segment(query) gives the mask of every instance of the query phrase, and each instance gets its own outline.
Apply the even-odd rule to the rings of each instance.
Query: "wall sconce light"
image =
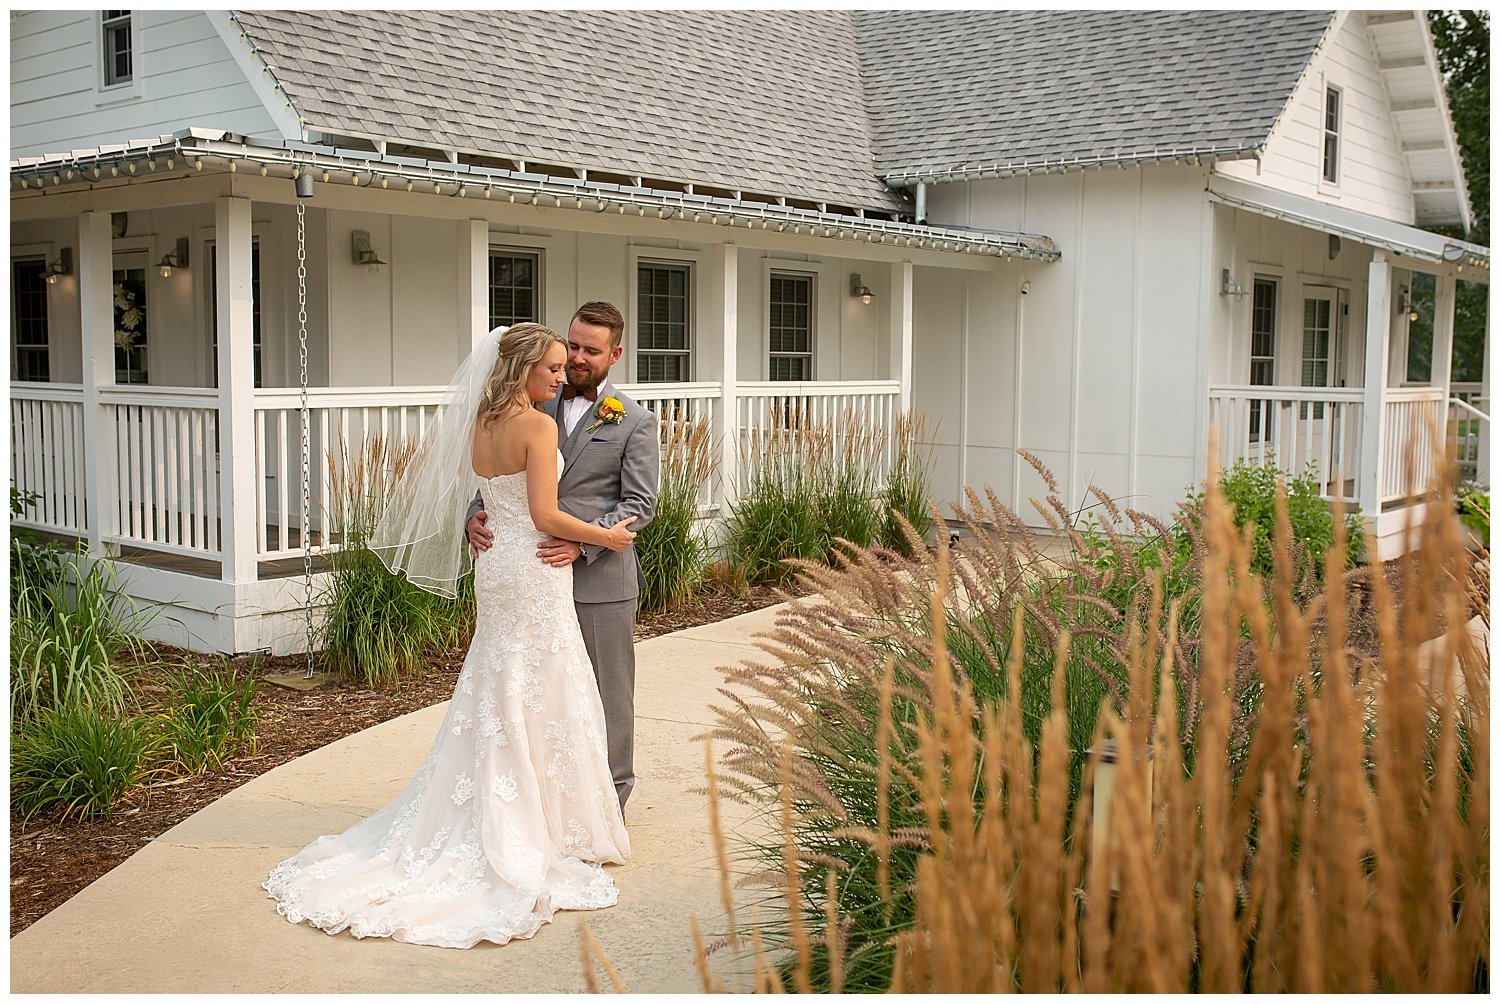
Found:
[[[1246,294],[1247,290],[1237,282],[1232,279],[1229,269],[1223,268],[1221,272],[1221,279],[1219,291],[1220,296],[1229,296],[1240,297]]]
[[[1399,311],[1407,315],[1408,320],[1412,322],[1417,322],[1420,318],[1419,312],[1411,298],[1409,287],[1403,287],[1401,290],[1400,300],[1398,306]]]
[[[177,238],[174,251],[164,255],[158,265],[162,278],[169,278],[174,268],[184,269],[188,267],[189,261],[189,244],[187,238]]]
[[[379,258],[372,246],[368,232],[362,231],[352,231],[351,238],[353,263],[358,266],[368,266],[372,273],[377,271],[380,267],[388,264]]]
[[[60,250],[57,260],[47,263],[44,273],[47,283],[55,285],[60,276],[73,274],[73,253],[71,247],[65,247]]]
[[[873,292],[869,287],[862,284],[860,276],[857,273],[850,276],[850,295],[861,300],[865,304],[871,303],[874,296]]]

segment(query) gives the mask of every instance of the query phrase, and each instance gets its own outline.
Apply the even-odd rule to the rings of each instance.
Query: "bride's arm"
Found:
[[[557,501],[558,471],[557,467],[556,424],[538,411],[534,421],[528,414],[525,429],[527,459],[526,474],[528,506],[534,524],[538,530],[551,536],[622,551],[636,535],[628,529],[636,517],[629,517],[607,528],[582,521],[560,510]]]

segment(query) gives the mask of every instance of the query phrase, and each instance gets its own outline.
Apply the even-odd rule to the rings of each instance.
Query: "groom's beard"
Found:
[[[608,373],[597,374],[591,371],[586,375],[581,376],[570,369],[567,374],[567,384],[569,392],[568,396],[574,396],[578,394],[590,395],[595,393],[597,389],[607,378]]]

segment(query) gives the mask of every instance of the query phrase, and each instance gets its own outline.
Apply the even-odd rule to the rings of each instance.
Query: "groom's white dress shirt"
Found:
[[[565,398],[562,404],[562,415],[566,433],[571,436],[581,418],[589,412],[597,403],[582,394],[577,394],[570,399]],[[603,384],[601,383],[598,392],[602,395]]]

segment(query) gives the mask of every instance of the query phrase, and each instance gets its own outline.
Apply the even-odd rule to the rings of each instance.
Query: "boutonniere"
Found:
[[[603,399],[598,403],[594,413],[596,420],[585,432],[592,433],[605,424],[620,424],[625,414],[623,403],[615,397],[610,396]]]

